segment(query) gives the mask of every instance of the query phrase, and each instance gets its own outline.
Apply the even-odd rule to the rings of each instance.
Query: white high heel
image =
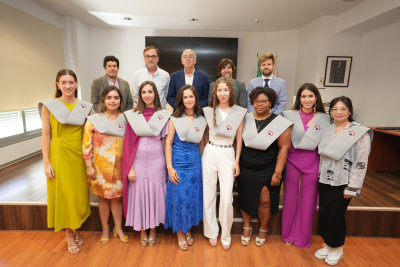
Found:
[[[265,238],[263,239],[258,238],[258,236],[256,236],[256,240],[255,242],[256,246],[260,247],[264,245],[265,243],[266,238],[265,240]],[[267,230],[258,229],[260,230],[259,231],[268,233],[267,232],[269,231]]]
[[[243,229],[248,230],[250,230],[250,233],[249,237],[244,237],[242,234],[241,238],[241,242],[243,246],[245,246],[249,245],[252,233],[252,228],[250,227],[243,227]]]

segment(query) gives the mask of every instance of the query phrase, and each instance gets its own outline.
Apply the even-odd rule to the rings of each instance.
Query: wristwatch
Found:
[[[275,173],[272,175],[275,176],[279,179],[283,178],[282,177],[282,175],[278,175]]]

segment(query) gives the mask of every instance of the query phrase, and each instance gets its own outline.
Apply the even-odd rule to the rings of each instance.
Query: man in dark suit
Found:
[[[238,80],[232,78],[232,75],[236,68],[232,60],[227,58],[223,58],[220,62],[218,66],[218,71],[220,75],[226,77],[231,80],[234,88],[235,98],[235,102],[237,105],[247,109],[247,94],[246,90],[245,83]],[[211,96],[212,92],[215,82],[211,82],[208,95],[208,103],[210,104],[211,100]]]
[[[337,66],[334,70],[334,77],[333,82],[336,83],[344,83],[344,81],[345,67],[343,66],[341,61],[339,61]]]
[[[118,77],[119,65],[119,60],[114,56],[106,56],[103,61],[103,66],[107,74],[103,76],[94,80],[93,80],[91,88],[91,101],[93,105],[93,110],[98,113],[98,108],[100,100],[100,96],[102,92],[107,86],[112,85],[117,87],[121,92],[123,97],[125,110],[129,110],[133,108],[133,101],[130,89],[129,83],[126,81]]]
[[[196,59],[196,55],[192,49],[186,49],[183,53],[181,59],[184,69],[173,73],[171,76],[167,98],[167,101],[171,107],[175,110],[176,108],[175,98],[178,92],[181,87],[187,84],[193,85],[198,93],[200,105],[202,107],[206,107],[208,103],[209,79],[207,75],[203,72],[195,70]]]

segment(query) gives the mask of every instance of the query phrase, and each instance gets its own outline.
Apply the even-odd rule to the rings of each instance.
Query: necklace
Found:
[[[61,100],[67,103],[73,103],[77,100],[75,99],[71,102],[70,102],[60,98]]]
[[[259,124],[257,119],[256,118],[257,127],[257,131],[260,132],[260,129],[263,124],[264,123],[266,119],[270,117],[272,113],[268,113],[270,114],[263,120],[261,124]]]
[[[193,114],[189,114],[185,112],[185,115],[188,116],[194,116],[194,112]]]

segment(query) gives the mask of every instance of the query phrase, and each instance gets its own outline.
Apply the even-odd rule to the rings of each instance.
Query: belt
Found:
[[[234,146],[232,145],[220,145],[216,144],[213,142],[209,141],[208,143],[214,146],[222,148],[230,148]]]

